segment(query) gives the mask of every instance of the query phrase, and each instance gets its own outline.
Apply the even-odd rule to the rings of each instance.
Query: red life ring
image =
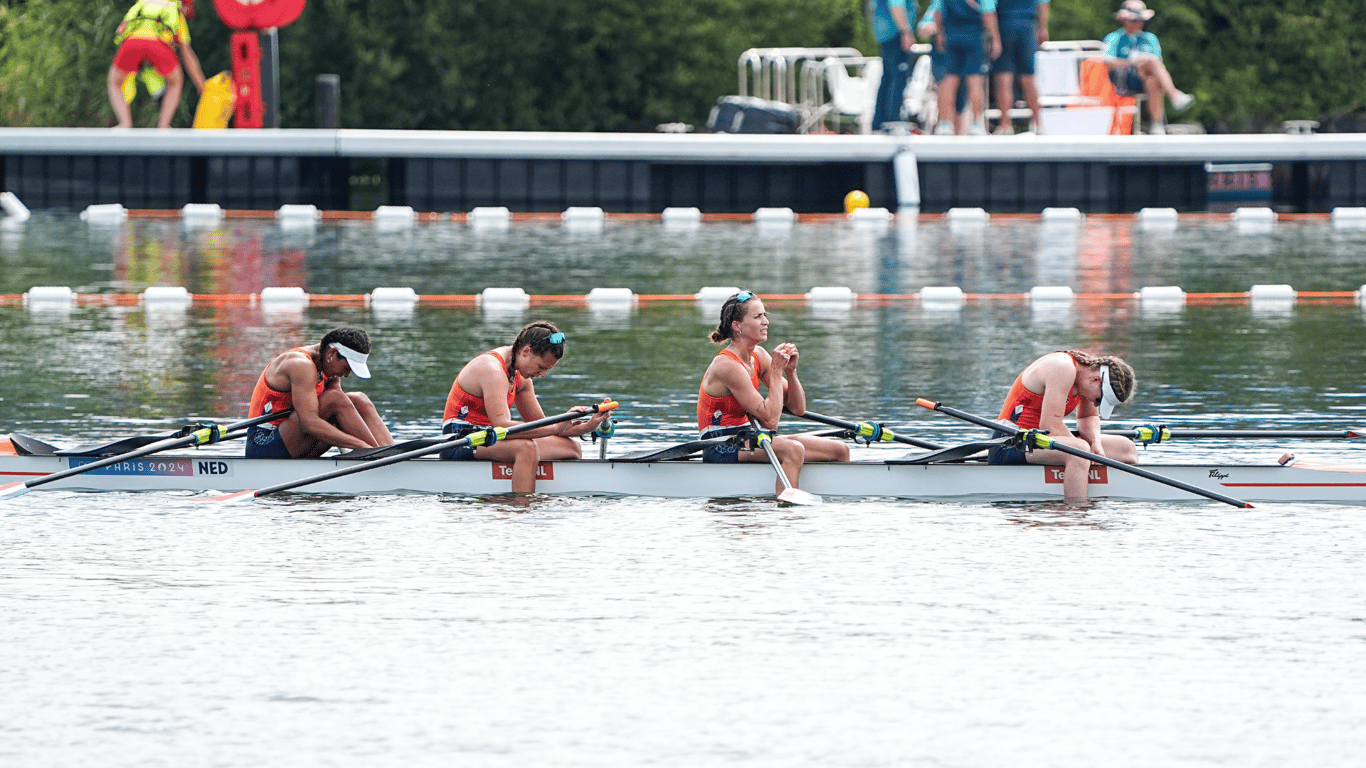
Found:
[[[262,30],[274,27],[283,27],[295,21],[303,10],[306,0],[214,0],[214,4],[220,19],[228,26],[236,30]]]

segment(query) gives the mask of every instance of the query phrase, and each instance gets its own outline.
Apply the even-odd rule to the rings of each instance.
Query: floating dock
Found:
[[[873,207],[917,207],[928,214],[966,206],[994,213],[1037,213],[1048,207],[1074,207],[1086,213],[1131,213],[1152,206],[1190,212],[1210,210],[1211,175],[1220,164],[1270,164],[1267,204],[1283,212],[1327,212],[1335,208],[1366,206],[1366,134],[1258,134],[1238,135],[957,137],[869,135],[779,135],[340,130],[46,129],[0,128],[0,176],[3,186],[35,210],[78,211],[95,204],[120,204],[128,208],[178,209],[188,204],[216,204],[226,209],[274,210],[287,205],[311,205],[324,210],[372,210],[379,206],[407,206],[419,211],[462,212],[493,206],[520,212],[553,212],[586,205],[617,213],[659,213],[669,208],[696,208],[705,213],[751,213],[760,208],[787,207],[798,213],[838,213],[848,190],[864,189]]]

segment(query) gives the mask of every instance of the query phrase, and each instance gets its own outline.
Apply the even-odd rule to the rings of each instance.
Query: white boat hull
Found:
[[[800,488],[824,496],[938,499],[988,497],[1024,500],[1062,498],[1061,468],[1033,466],[991,466],[974,462],[930,465],[874,461],[855,461],[836,464],[809,464],[801,471]],[[659,497],[760,497],[774,494],[774,471],[768,464],[706,465],[697,460],[639,463],[608,460],[542,462],[536,491],[551,494],[654,496]],[[275,460],[203,455],[151,455],[38,486],[33,490],[150,491],[228,492],[263,488],[356,465],[354,459]],[[1209,464],[1145,465],[1146,469],[1198,487],[1248,501],[1299,501],[1366,502],[1366,467]],[[370,494],[407,492],[485,495],[511,491],[508,465],[474,461],[452,463],[422,457],[298,488],[297,493]],[[1092,466],[1091,496],[1143,500],[1194,500],[1202,498],[1187,491],[1111,468]],[[64,456],[0,456],[0,484],[30,481],[91,460]]]

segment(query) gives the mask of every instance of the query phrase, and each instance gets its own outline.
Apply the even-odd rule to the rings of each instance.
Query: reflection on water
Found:
[[[1356,765],[1366,744],[1366,656],[1360,652],[1366,525],[1359,506],[1282,504],[1235,511],[1215,502],[1035,504],[831,498],[820,508],[781,508],[768,499],[280,495],[226,508],[186,494],[32,492],[0,505],[0,646],[6,650],[0,752],[13,765],[269,764],[389,765],[916,765],[1150,766],[1188,763]],[[150,284],[183,285],[195,293],[256,293],[268,285],[297,285],[318,296],[409,285],[422,294],[474,294],[489,286],[522,286],[528,293],[582,295],[598,285],[688,296],[707,285],[744,285],[772,295],[831,285],[893,296],[953,284],[970,293],[1022,294],[1037,285],[1067,285],[1080,294],[1125,293],[1156,284],[1218,292],[1286,282],[1303,291],[1355,289],[1366,232],[1287,223],[1255,238],[1212,220],[1152,231],[1102,217],[1058,228],[1017,220],[952,230],[941,220],[874,228],[822,223],[765,231],[737,223],[678,228],[609,222],[597,233],[518,223],[498,231],[425,224],[385,232],[358,222],[287,231],[252,221],[188,230],[175,221],[137,221],[106,229],[41,214],[22,230],[0,230],[0,294],[65,284],[82,293],[137,293]],[[568,356],[536,387],[548,411],[612,396],[621,401],[613,452],[690,437],[699,375],[716,350],[704,338],[716,319],[688,302],[646,304],[623,314],[555,304],[512,313],[420,305],[409,313],[325,304],[274,312],[246,302],[198,302],[184,311],[84,304],[57,311],[0,305],[0,426],[71,445],[159,431],[197,417],[242,416],[258,372],[279,349],[313,342],[338,322],[365,325],[374,336],[373,379],[345,385],[369,393],[402,438],[433,434],[453,375],[472,355],[508,341],[525,320],[548,315],[570,334]],[[940,443],[977,434],[913,404],[918,396],[993,415],[1016,372],[1042,352],[1081,347],[1121,353],[1139,370],[1138,397],[1122,419],[1185,426],[1340,428],[1366,423],[1361,308],[1312,302],[1272,311],[1229,303],[1157,311],[1126,301],[1075,301],[1041,312],[1018,300],[980,299],[946,310],[898,300],[837,310],[773,301],[771,341],[797,341],[810,408],[853,420],[873,418]],[[1361,462],[1362,443],[1191,439],[1144,449],[1145,462],[1224,452],[1272,461],[1284,451]]]

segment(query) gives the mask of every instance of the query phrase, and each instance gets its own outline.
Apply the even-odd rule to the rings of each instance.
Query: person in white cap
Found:
[[[329,331],[318,344],[295,348],[278,355],[265,367],[254,389],[248,417],[252,418],[292,408],[292,412],[278,420],[250,427],[247,435],[246,457],[251,458],[299,458],[319,456],[330,448],[359,449],[391,445],[394,441],[376,408],[365,394],[343,392],[340,380],[354,373],[358,378],[371,378],[367,360],[372,346],[364,329],[344,326]]]
[[[1124,27],[1111,33],[1104,39],[1105,59],[1111,81],[1120,96],[1147,94],[1151,134],[1166,134],[1164,95],[1170,99],[1174,112],[1180,113],[1193,105],[1194,97],[1177,89],[1162,59],[1161,47],[1156,35],[1143,29],[1144,23],[1154,16],[1155,12],[1147,8],[1143,0],[1125,0],[1114,16]]]
[[[1102,435],[1100,420],[1111,416],[1114,407],[1132,399],[1136,383],[1134,370],[1119,357],[1070,350],[1050,353],[1034,361],[1017,377],[997,418],[1021,428],[1046,430],[1051,438],[1066,445],[1130,464],[1137,464],[1137,447],[1133,441],[1121,435]],[[1026,451],[1016,446],[1004,445],[991,448],[988,459],[991,464],[1033,464],[1064,467],[1064,496],[1069,499],[1085,499],[1088,495],[1090,461],[1061,451],[1040,449]],[[1063,419],[1074,412],[1076,417],[1077,434],[1072,434]]]

